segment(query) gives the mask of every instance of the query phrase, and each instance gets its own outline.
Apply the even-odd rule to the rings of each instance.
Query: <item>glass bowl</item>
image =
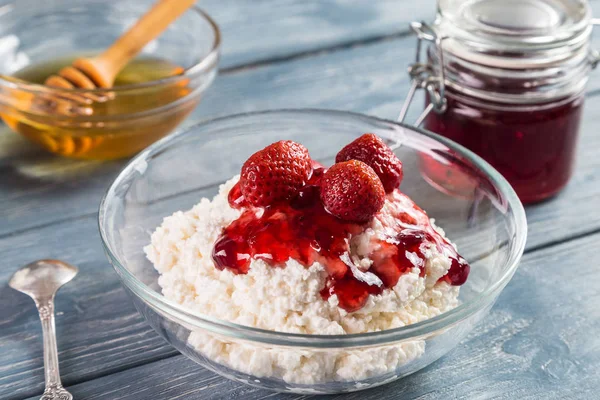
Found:
[[[198,8],[192,8],[170,25],[168,29],[155,40],[145,47],[139,59],[156,58],[166,61],[174,68],[161,78],[144,83],[131,83],[108,89],[89,90],[77,89],[73,90],[52,88],[38,84],[28,83],[10,76],[26,67],[97,54],[107,48],[153,4],[156,0],[128,0],[108,2],[104,0],[59,0],[47,2],[36,0],[15,0],[0,8],[0,115],[10,127],[51,152],[70,157],[94,159],[112,159],[130,156],[171,132],[197,105],[202,94],[211,83],[216,75],[219,56],[220,36],[218,27],[210,17]],[[92,105],[83,105],[73,101],[73,94],[95,99]]]
[[[315,110],[282,110],[236,115],[204,122],[162,140],[140,154],[122,171],[108,191],[100,206],[99,227],[106,253],[138,310],[158,333],[181,352],[204,367],[229,378],[255,386],[282,391],[305,393],[335,393],[359,390],[383,384],[420,370],[453,349],[487,313],[502,290],[514,274],[524,249],[527,228],[524,210],[514,191],[502,176],[480,158],[457,144],[432,133],[400,124],[362,115],[343,112]],[[472,271],[466,284],[461,287],[459,307],[431,319],[400,328],[372,333],[345,335],[302,335],[263,330],[235,324],[210,316],[195,313],[164,297],[158,284],[159,275],[145,256],[143,249],[150,241],[150,235],[165,217],[179,210],[188,210],[202,198],[215,196],[220,185],[239,172],[242,164],[252,153],[278,140],[289,139],[305,144],[313,158],[329,166],[340,148],[365,132],[372,132],[387,140],[403,163],[405,176],[401,189],[427,211],[458,246],[460,253],[471,263]],[[338,370],[347,358],[390,361],[353,377]],[[303,361],[326,371],[310,381],[286,373],[285,364]],[[423,175],[422,166],[430,170],[436,162],[449,173]],[[225,349],[238,355],[237,361],[221,356],[220,349]],[[264,362],[273,364],[270,373],[256,365]]]

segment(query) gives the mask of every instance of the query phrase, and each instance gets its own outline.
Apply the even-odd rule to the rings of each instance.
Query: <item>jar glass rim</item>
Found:
[[[542,48],[557,48],[574,39],[579,40],[580,36],[584,36],[590,26],[592,15],[591,8],[586,0],[507,0],[500,2],[493,0],[437,0],[437,25],[443,25],[444,35],[474,41],[483,46],[488,42],[494,45],[509,48],[537,49]]]
[[[483,98],[475,96],[472,92],[466,91],[460,91],[454,90],[454,85],[446,85],[451,89],[445,91],[445,97],[458,100],[462,103],[481,109],[485,109],[498,112],[525,113],[537,112],[549,109],[554,109],[565,105],[575,101],[579,98],[583,98],[585,91],[585,87],[581,87],[579,91],[573,93],[559,98],[552,98],[546,101],[542,102],[519,103],[515,102],[502,102],[496,101],[492,98]]]

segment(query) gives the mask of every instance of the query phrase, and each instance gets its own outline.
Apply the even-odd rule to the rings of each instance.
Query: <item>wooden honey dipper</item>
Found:
[[[175,20],[194,4],[196,0],[160,0],[125,33],[100,55],[92,58],[80,58],[74,61],[72,65],[61,69],[58,74],[50,76],[44,83],[48,86],[67,89],[81,88],[85,89],[108,88],[112,87],[116,77],[119,73],[147,44],[158,36]],[[96,97],[83,95],[84,99],[80,99],[81,96],[74,95],[70,96],[88,103]]]

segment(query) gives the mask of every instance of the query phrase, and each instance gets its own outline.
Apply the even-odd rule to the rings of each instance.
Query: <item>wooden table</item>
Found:
[[[159,338],[134,309],[102,251],[96,224],[97,207],[103,193],[125,162],[94,163],[61,159],[44,154],[8,130],[0,135],[0,399],[38,398],[43,390],[42,338],[37,314],[30,299],[5,285],[14,269],[37,258],[60,258],[80,267],[80,275],[58,295],[56,320],[63,382],[77,399],[302,399],[314,396],[281,395],[237,384],[207,371],[185,358]],[[408,378],[370,391],[331,397],[353,399],[489,399],[598,399],[600,388],[600,264],[597,260],[600,247],[600,112],[600,71],[594,72],[590,81],[576,173],[566,190],[553,200],[527,208],[530,234],[523,262],[491,313],[457,349],[428,368]],[[408,21],[433,18],[434,0],[297,0],[202,0],[202,5],[217,21],[225,34],[221,74],[188,124],[219,115],[281,107],[313,107],[349,110],[394,119],[409,85],[405,68],[412,59],[415,39],[408,34]],[[600,0],[593,4],[600,12]]]

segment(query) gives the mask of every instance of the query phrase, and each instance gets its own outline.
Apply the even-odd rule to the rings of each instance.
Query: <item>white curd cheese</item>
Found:
[[[324,300],[320,293],[327,277],[325,267],[317,262],[307,268],[291,258],[283,268],[275,268],[260,260],[252,260],[247,275],[216,269],[211,256],[214,244],[224,228],[240,216],[240,211],[229,207],[227,194],[240,177],[235,177],[220,187],[219,194],[211,201],[204,199],[190,210],[167,217],[151,237],[151,244],[145,248],[147,256],[161,275],[159,280],[164,296],[201,315],[207,315],[239,324],[278,332],[328,335],[351,334],[379,331],[405,326],[436,316],[457,306],[459,288],[439,280],[450,268],[451,260],[432,246],[423,251],[426,261],[424,276],[420,276],[420,269],[416,267],[401,276],[397,284],[378,295],[370,295],[364,307],[350,313],[339,307],[336,294]],[[424,351],[425,342],[418,340],[375,348],[314,351],[264,347],[215,336],[199,330],[189,334],[188,343],[207,357],[230,368],[259,377],[278,378],[290,383],[309,384],[330,381],[357,381],[392,372],[400,366],[419,357]],[[385,206],[364,232],[352,238],[350,244],[352,262],[359,271],[368,271],[372,261],[366,256],[372,253],[375,240],[384,237],[391,220],[399,210],[410,212],[413,204],[405,197],[393,193],[388,196]]]

